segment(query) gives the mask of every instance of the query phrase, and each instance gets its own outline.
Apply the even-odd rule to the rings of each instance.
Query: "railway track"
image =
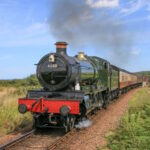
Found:
[[[46,135],[44,131],[36,131],[35,129],[29,132],[24,134],[21,136],[17,138],[12,140],[5,144],[0,147],[0,150],[33,150],[54,150],[58,148],[59,148],[60,145],[65,143],[66,141],[71,140],[71,139],[76,132],[78,132],[76,128],[75,128],[66,134],[61,133],[63,132],[58,132],[58,129],[56,134],[53,133],[57,131],[56,130],[47,134]],[[93,116],[92,117],[93,119]],[[38,132],[40,133],[37,133]]]
[[[58,132],[58,129],[49,130],[41,131],[37,131],[34,129],[31,131],[27,133],[26,133],[19,137],[13,140],[12,140],[5,144],[0,147],[0,150],[35,150],[52,150],[59,149],[60,145],[62,145],[71,140],[75,134],[83,130],[78,130],[75,128],[66,134],[61,133],[63,132]],[[101,112],[99,111],[95,111],[93,112],[88,114],[88,118],[93,121],[97,113]],[[48,132],[50,133],[47,133]]]
[[[5,144],[0,147],[0,150],[6,150],[20,142],[25,139],[31,136],[35,131],[35,129],[32,130],[24,134],[19,137],[12,140]]]
[[[57,140],[48,147],[47,146],[47,150],[52,150],[63,149],[63,145],[62,148],[60,147],[61,145],[69,143],[69,141],[71,141],[74,135],[79,133],[81,133],[79,132],[83,130],[81,129],[82,130],[74,128],[72,130],[66,134],[61,138]],[[89,119],[94,121],[94,120],[96,116],[98,112],[99,114],[99,111],[94,111],[93,113],[92,111],[92,116],[90,112],[88,115],[88,117]]]
[[[60,144],[61,144],[67,141],[69,139],[70,141],[72,136],[73,138],[73,136],[76,131],[75,127],[74,129],[73,129],[62,137],[63,138],[60,138],[53,143],[48,147],[47,146],[47,150],[54,150],[60,146]]]
[[[49,145],[40,144],[38,145],[35,143],[30,142],[34,140],[32,139],[38,138],[36,139],[41,140],[41,138],[43,138],[45,140],[49,138],[53,138],[53,136],[47,136],[47,138],[43,137],[39,138],[41,137],[37,136],[39,137],[34,137],[38,135],[35,134],[33,134],[37,131],[35,129],[17,138],[12,140],[5,144],[0,147],[0,150],[25,150],[23,149],[28,150],[33,150],[37,149],[42,150],[40,149],[45,150],[53,150],[57,148],[58,148],[59,145],[64,142],[68,139],[70,139],[73,134],[74,134],[76,130],[74,127],[74,129],[63,136],[58,138],[55,138],[48,143],[47,144]],[[28,143],[32,143],[33,145],[32,145]],[[46,141],[44,142],[49,142],[47,141]],[[42,134],[41,136],[43,136]]]
[[[47,146],[47,150],[63,150],[69,142],[70,140],[71,142],[74,136],[77,136],[77,134],[79,134],[83,131],[84,133],[84,129],[78,129],[74,128],[74,129],[70,131],[70,132],[66,134],[61,138],[57,140],[48,147]],[[96,119],[97,114],[101,112],[100,111],[102,108],[95,110],[89,113],[88,115],[88,119],[92,120],[93,123]],[[115,103],[116,100],[115,100],[110,103]],[[120,97],[122,97],[121,95]]]
[[[25,134],[20,137],[18,137],[18,138],[11,141],[1,147],[0,146],[0,150],[36,150],[34,149],[39,150],[47,150],[50,146],[51,145],[56,141],[59,139],[60,139],[64,136],[64,132],[62,132],[62,130],[55,129],[51,130],[44,129],[40,130],[40,129],[38,130],[33,130]]]

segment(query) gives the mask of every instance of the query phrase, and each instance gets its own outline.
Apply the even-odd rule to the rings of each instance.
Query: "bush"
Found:
[[[134,96],[129,104],[129,108],[127,113],[126,114],[122,119],[119,127],[107,137],[108,144],[107,145],[108,148],[113,150],[126,149],[134,149],[143,150],[150,149],[150,99],[150,95],[147,88],[143,88],[145,89],[142,89]]]
[[[0,80],[0,87],[19,87],[23,86],[24,87],[29,86],[33,86],[40,87],[40,85],[36,76],[37,75],[32,75],[24,79],[20,79],[8,80]]]

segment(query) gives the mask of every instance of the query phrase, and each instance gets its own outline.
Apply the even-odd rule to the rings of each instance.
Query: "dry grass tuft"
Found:
[[[30,113],[26,113],[25,115],[20,114],[18,111],[18,98],[20,97],[24,97],[26,93],[27,89],[21,88],[2,88],[1,86],[0,91],[0,133],[3,134],[7,134],[14,131],[15,130],[19,129],[24,127],[32,122],[32,118]]]

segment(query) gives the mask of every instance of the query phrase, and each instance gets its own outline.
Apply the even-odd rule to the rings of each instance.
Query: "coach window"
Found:
[[[109,63],[107,65],[108,67],[107,68],[109,72],[110,64]]]
[[[110,66],[110,75],[112,75],[112,68]]]
[[[102,64],[104,65],[104,69],[108,70],[107,69],[107,63],[105,62]]]

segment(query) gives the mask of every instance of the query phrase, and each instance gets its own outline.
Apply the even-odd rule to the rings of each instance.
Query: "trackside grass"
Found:
[[[148,88],[141,88],[130,101],[129,104],[129,108],[127,112],[123,117],[121,120],[119,127],[114,131],[108,134],[107,133],[106,139],[107,137],[107,146],[103,149],[120,150],[145,150],[149,150],[150,148],[150,89]]]
[[[32,117],[30,113],[27,113],[23,115],[18,112],[18,98],[25,97],[26,94],[28,90],[35,89],[39,89],[41,88],[37,78],[36,79],[36,75],[32,75],[28,77],[23,79],[5,80],[0,80],[0,136],[12,132],[21,128],[21,129],[32,123]]]
[[[25,96],[28,89],[31,89],[31,87],[25,87],[27,88],[22,87],[18,88],[10,87],[1,87],[0,90],[0,135],[8,134],[9,133],[24,127],[32,123],[32,117],[30,113],[26,113],[25,115],[20,114],[18,111],[18,99],[19,97],[23,97]]]

